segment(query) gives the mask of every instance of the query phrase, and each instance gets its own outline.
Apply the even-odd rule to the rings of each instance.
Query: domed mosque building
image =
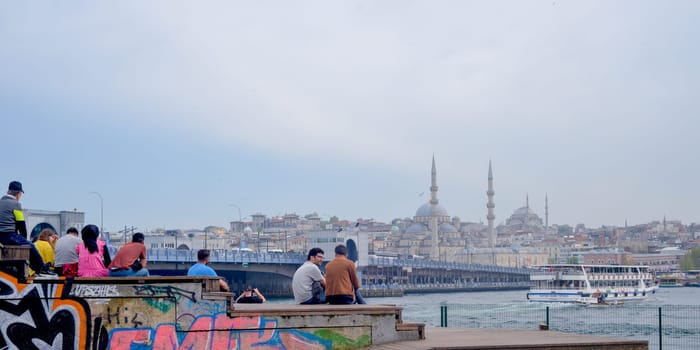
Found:
[[[437,183],[437,174],[434,156],[433,155],[431,174],[430,200],[418,208],[413,218],[413,222],[401,235],[397,246],[399,254],[418,255],[430,258],[438,261],[441,253],[439,247],[445,245],[463,246],[464,243],[457,228],[461,224],[458,217],[451,218],[447,211],[439,202],[437,195],[438,188]]]
[[[526,205],[514,211],[512,215],[506,220],[505,224],[498,227],[498,233],[513,235],[516,234],[537,234],[545,232],[545,225],[543,221],[529,206],[529,196],[526,194]]]

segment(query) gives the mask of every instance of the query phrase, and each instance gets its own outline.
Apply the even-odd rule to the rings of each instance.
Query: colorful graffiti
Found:
[[[82,284],[75,280],[54,280],[41,283],[20,283],[11,275],[0,272],[0,349],[29,349],[136,350],[189,349],[327,349],[364,347],[371,344],[371,329],[356,329],[352,331],[335,328],[295,328],[288,325],[278,328],[279,323],[286,320],[275,316],[233,317],[227,315],[226,300],[201,300],[201,291],[195,292],[186,288],[202,288],[201,282],[184,282],[175,286],[161,285],[104,284],[100,285]]]
[[[0,271],[0,318],[1,322],[0,327],[0,349],[39,349],[50,348],[73,349],[87,349],[90,337],[89,330],[89,308],[83,301],[75,299],[59,299],[63,291],[63,284],[18,284],[16,278]]]
[[[337,333],[326,330],[314,332],[306,332],[290,329],[276,329],[277,322],[274,318],[254,317],[243,317],[231,318],[222,313],[217,315],[205,316],[197,316],[187,330],[179,329],[176,323],[158,325],[154,328],[126,329],[113,329],[110,334],[110,350],[196,349],[328,349],[342,347],[354,348],[371,345],[369,335],[364,335],[358,340],[352,340]]]

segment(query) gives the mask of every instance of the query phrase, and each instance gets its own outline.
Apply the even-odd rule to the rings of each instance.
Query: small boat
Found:
[[[663,288],[672,288],[683,287],[687,285],[687,277],[682,273],[672,273],[668,274],[664,274],[659,277],[659,286]]]
[[[617,304],[630,301],[640,301],[655,293],[658,287],[654,274],[650,272],[648,266],[634,265],[595,265],[573,264],[552,264],[537,266],[531,271],[530,278],[532,285],[527,295],[527,299],[532,302],[553,302],[599,304],[598,299],[591,296],[598,291],[602,293],[605,302],[609,304]]]

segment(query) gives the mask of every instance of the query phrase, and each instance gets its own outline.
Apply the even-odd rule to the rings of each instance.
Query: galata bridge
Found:
[[[530,285],[529,273],[527,269],[475,264],[469,264],[395,257],[385,257],[368,255],[367,264],[358,266],[358,274],[361,280],[363,293],[369,296],[393,296],[407,293],[465,291],[528,289]],[[307,258],[305,254],[293,253],[238,252],[225,250],[212,250],[209,265],[228,281],[233,291],[240,292],[247,284],[256,287],[268,297],[292,297],[291,283],[294,272]],[[186,275],[187,271],[197,260],[195,250],[148,249],[148,267],[152,275]]]

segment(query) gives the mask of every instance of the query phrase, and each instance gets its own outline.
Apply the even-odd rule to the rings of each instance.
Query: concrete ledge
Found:
[[[443,350],[505,349],[510,350],[642,350],[648,350],[648,341],[623,339],[574,334],[551,331],[498,329],[466,329],[444,328],[427,328],[426,333],[426,339],[415,341],[401,341],[388,344],[370,346],[366,349],[387,350],[425,350],[430,349]]]
[[[394,305],[378,305],[374,304],[356,305],[326,305],[260,304],[235,304],[235,310],[228,315],[233,318],[240,318],[273,317],[277,320],[275,324],[270,326],[276,329],[292,329],[304,332],[315,332],[320,329],[332,330],[351,338],[367,337],[368,344],[379,344],[409,339],[417,340],[420,336],[419,328],[414,325],[409,324],[400,329],[398,325],[402,325],[401,314],[402,308]],[[260,327],[254,327],[250,329],[271,329]]]

